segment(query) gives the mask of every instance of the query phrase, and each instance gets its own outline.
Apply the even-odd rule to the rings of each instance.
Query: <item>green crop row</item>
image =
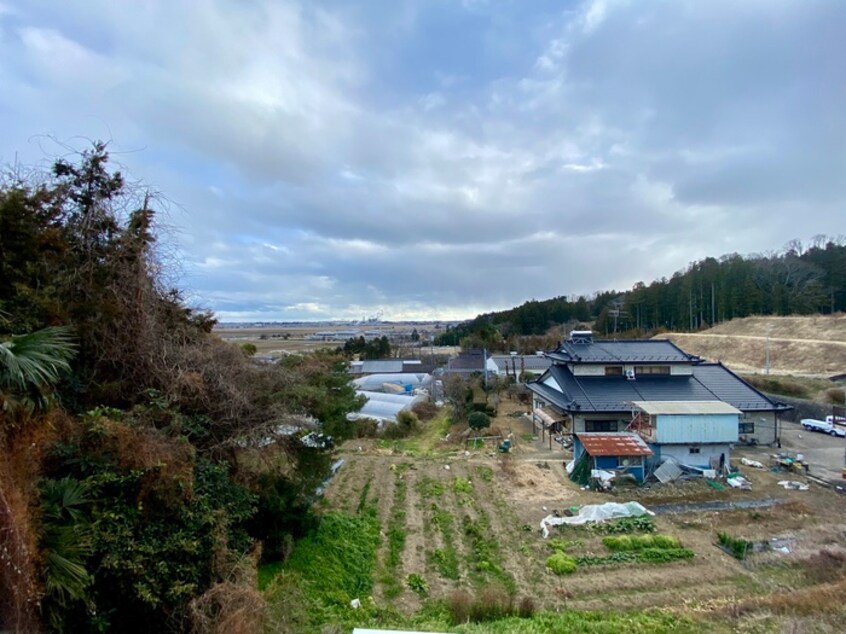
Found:
[[[620,536],[610,536],[603,538],[603,543],[609,550],[616,551],[635,551],[647,549],[677,549],[681,547],[680,541],[676,537],[665,535],[622,535]]]

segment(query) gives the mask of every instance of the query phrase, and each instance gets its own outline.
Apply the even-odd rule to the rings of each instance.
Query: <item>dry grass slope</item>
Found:
[[[744,372],[761,372],[765,366],[767,338],[770,337],[770,366],[772,373],[823,376],[846,372],[846,314],[841,313],[833,315],[794,317],[750,317],[723,323],[700,333],[667,333],[658,336],[671,340],[686,351],[713,361],[721,361],[733,369]]]

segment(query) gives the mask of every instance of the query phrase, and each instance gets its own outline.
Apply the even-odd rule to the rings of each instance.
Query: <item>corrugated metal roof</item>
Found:
[[[619,432],[617,433],[587,433],[577,434],[577,437],[589,455],[594,456],[648,456],[654,454],[637,434]]]
[[[632,404],[649,414],[743,414],[740,410],[727,403],[712,400],[710,401],[632,401]]]

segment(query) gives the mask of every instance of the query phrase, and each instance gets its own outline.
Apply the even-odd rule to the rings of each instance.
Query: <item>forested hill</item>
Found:
[[[694,330],[726,320],[755,314],[774,315],[829,313],[846,310],[846,237],[815,236],[808,247],[792,240],[782,251],[773,254],[744,256],[735,254],[693,262],[684,270],[648,284],[639,283],[629,290],[600,292],[591,297],[562,296],[542,301],[532,300],[508,310],[483,314],[442,334],[437,341],[442,344],[455,345],[472,335],[474,343],[497,347],[497,343],[512,335],[540,335],[552,327],[576,321],[595,321],[594,328],[598,333],[646,333],[661,329],[678,330]]]

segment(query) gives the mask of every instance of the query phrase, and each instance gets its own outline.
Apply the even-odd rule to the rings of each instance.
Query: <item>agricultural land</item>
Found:
[[[337,622],[343,632],[354,626],[402,627],[451,632],[660,631],[834,632],[846,629],[842,598],[846,589],[846,498],[833,489],[811,483],[809,491],[786,490],[777,483],[785,478],[806,481],[804,475],[744,467],[752,491],[740,491],[698,480],[662,485],[620,487],[612,494],[584,490],[564,477],[564,450],[535,437],[519,403],[504,401],[489,433],[509,435],[515,444],[508,455],[496,451],[498,440],[470,441],[441,413],[412,437],[398,440],[362,439],[347,441],[337,454],[344,461],[319,504],[326,517],[345,528],[300,541],[285,566],[263,568],[267,596],[289,603],[293,586],[302,592],[301,619],[303,630]],[[589,503],[638,501],[657,514],[646,520],[615,522],[601,530],[579,527],[555,528],[546,540],[539,530],[541,518]],[[771,467],[768,448],[739,449],[733,458],[749,457]],[[777,545],[737,560],[731,548],[751,553],[765,544]],[[352,560],[355,574],[338,563]],[[348,605],[354,598],[363,604],[357,610]]]

